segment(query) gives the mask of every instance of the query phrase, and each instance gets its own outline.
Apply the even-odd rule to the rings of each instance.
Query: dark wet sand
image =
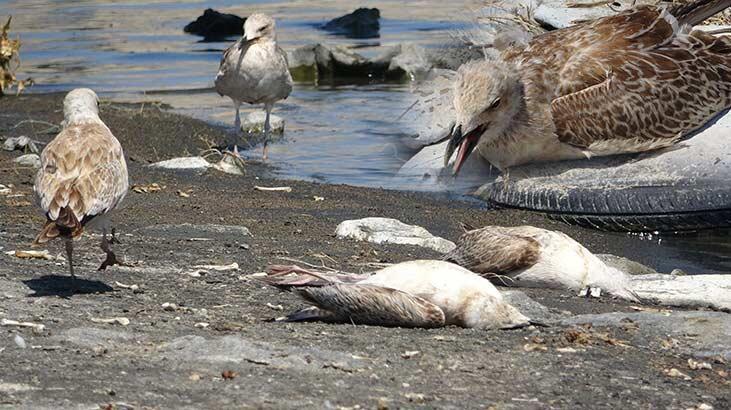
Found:
[[[11,161],[19,154],[0,151],[0,184],[13,184],[22,197],[0,197],[0,318],[44,323],[43,332],[0,326],[0,407],[75,407],[119,402],[146,408],[196,407],[337,408],[461,407],[526,408],[686,408],[706,403],[718,409],[731,407],[731,380],[713,371],[689,370],[686,357],[665,348],[662,339],[615,344],[631,338],[633,328],[592,329],[587,346],[570,340],[564,327],[501,331],[480,331],[450,327],[436,330],[394,329],[346,325],[269,323],[265,321],[302,305],[294,296],[261,285],[249,275],[286,256],[351,271],[369,270],[367,264],[439,257],[432,251],[406,246],[385,246],[335,239],[333,232],[341,220],[373,216],[391,217],[429,229],[432,233],[454,240],[460,233],[459,223],[516,225],[527,224],[565,231],[597,253],[618,253],[619,245],[602,234],[564,225],[523,211],[479,209],[473,203],[443,200],[430,195],[269,179],[267,167],[250,161],[244,177],[223,174],[217,171],[176,173],[145,168],[149,162],[198,153],[209,145],[234,141],[227,131],[147,105],[103,104],[101,116],[123,144],[129,162],[131,184],[157,183],[165,188],[155,193],[130,192],[114,218],[123,242],[115,248],[134,267],[115,267],[101,273],[95,270],[103,258],[95,236],[77,241],[77,272],[84,280],[78,293],[70,292],[64,264],[40,260],[23,260],[3,254],[6,250],[27,249],[43,219],[31,201],[34,170],[17,168]],[[0,99],[0,136],[27,135],[46,142],[56,133],[39,133],[49,126],[31,122],[10,129],[22,120],[61,121],[62,95],[30,95]],[[563,291],[525,290],[535,300],[559,312],[584,313],[632,310],[629,305],[608,299],[585,300]],[[160,224],[248,226],[254,237],[243,236],[230,229],[213,234],[187,226],[167,230],[150,228]],[[226,264],[238,262],[239,271],[215,272],[197,278],[182,274],[196,264]],[[95,323],[92,318],[128,317],[128,326]],[[292,193],[255,191],[253,185],[293,187]],[[675,367],[693,378],[666,377],[664,370]],[[653,265],[653,255],[622,255]],[[549,349],[526,352],[524,344],[536,343]],[[19,333],[28,346],[20,350],[12,340]],[[238,374],[232,380],[220,377],[228,369]],[[61,243],[50,246],[51,254],[62,253]],[[140,286],[136,292],[114,283]],[[179,307],[164,309],[162,303],[174,303]],[[714,364],[714,369],[728,369],[727,365]],[[213,240],[189,240],[203,235]],[[556,351],[569,346],[576,352]],[[420,351],[409,358],[407,351]],[[197,351],[190,346],[207,346]]]

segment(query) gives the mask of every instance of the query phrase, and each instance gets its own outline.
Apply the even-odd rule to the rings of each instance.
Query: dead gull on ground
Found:
[[[271,266],[267,282],[279,287],[293,289],[312,306],[289,315],[285,320],[292,321],[320,320],[328,322],[349,323],[370,325],[431,328],[449,325],[485,329],[522,327],[533,323],[504,300],[500,292],[487,280],[457,265],[443,261],[427,260],[416,260],[393,265],[372,274],[360,275],[337,275],[315,272],[294,266]],[[298,274],[295,278],[282,277],[289,273]]]
[[[528,226],[510,227],[488,226],[465,232],[459,239],[454,250],[445,255],[444,259],[457,264],[493,280],[496,283],[509,286],[564,288],[578,291],[587,288],[599,288],[613,295],[627,300],[638,301],[638,297],[630,288],[630,277],[624,272],[608,266],[583,246],[564,233]]]

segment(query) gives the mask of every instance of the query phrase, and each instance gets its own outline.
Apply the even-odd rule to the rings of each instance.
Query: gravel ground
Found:
[[[679,408],[731,408],[731,370],[721,357],[707,355],[696,364],[688,347],[704,336],[705,331],[659,329],[635,316],[599,325],[556,324],[547,328],[530,328],[508,331],[482,331],[451,327],[429,330],[318,324],[282,324],[267,321],[302,305],[294,296],[263,285],[252,275],[285,256],[354,272],[371,269],[372,264],[438,257],[433,251],[409,246],[372,244],[335,239],[333,230],[342,220],[372,216],[390,217],[426,227],[434,234],[455,240],[462,220],[478,226],[488,224],[529,224],[564,231],[600,254],[617,248],[600,233],[573,228],[521,211],[484,209],[473,204],[421,194],[270,179],[266,165],[248,162],[245,176],[233,176],[214,171],[177,173],[146,168],[146,163],[199,152],[209,146],[234,140],[225,130],[162,110],[154,105],[103,104],[101,115],[127,151],[131,184],[145,186],[156,182],[163,189],[148,193],[130,192],[115,218],[122,240],[115,248],[129,265],[96,272],[103,257],[97,236],[86,236],[76,243],[79,281],[73,289],[63,261],[17,258],[4,252],[27,248],[44,220],[32,203],[33,170],[18,167],[11,161],[20,153],[0,151],[0,184],[13,185],[12,194],[0,197],[0,319],[44,324],[44,328],[0,326],[0,408],[207,408],[229,406],[249,408],[409,408],[414,407],[497,408]],[[27,135],[46,142],[56,134],[46,124],[21,120],[61,122],[61,95],[29,95],[0,99],[0,136]],[[589,300],[556,290],[523,290],[555,317],[635,311],[630,305],[609,299]],[[662,312],[642,313],[696,323],[728,324],[727,315],[711,312]],[[194,265],[235,263],[239,269],[191,276]],[[254,191],[253,186],[292,186],[292,193]],[[49,247],[51,255],[63,254],[60,242]],[[100,322],[112,318],[127,318],[128,324]]]

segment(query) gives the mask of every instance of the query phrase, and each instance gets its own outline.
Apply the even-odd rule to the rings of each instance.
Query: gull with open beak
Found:
[[[670,8],[641,6],[613,15],[534,37],[526,46],[505,48],[497,59],[470,62],[459,68],[453,90],[456,119],[445,154],[445,167],[457,150],[453,171],[457,174],[472,150],[501,170],[522,164],[643,152],[671,146],[731,106],[731,37],[714,35],[690,28],[717,12],[731,6],[731,0],[699,0]]]
[[[241,130],[240,107],[243,102],[251,104],[265,104],[266,116],[264,127],[265,136],[263,150],[263,158],[267,159],[267,147],[270,131],[270,115],[274,102],[287,98],[292,90],[293,81],[288,69],[288,64],[285,52],[277,45],[275,31],[275,20],[266,14],[254,13],[247,18],[244,25],[244,36],[224,51],[215,81],[215,89],[222,96],[227,96],[232,99],[236,111],[235,124],[236,129]]]

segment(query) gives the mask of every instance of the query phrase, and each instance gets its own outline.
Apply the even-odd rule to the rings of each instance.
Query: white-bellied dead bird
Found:
[[[496,283],[507,286],[557,288],[578,291],[588,288],[599,288],[608,293],[623,299],[638,302],[639,298],[631,289],[631,279],[628,274],[605,264],[582,245],[563,233],[529,226],[509,227],[487,226],[482,228],[467,231],[458,239],[455,249],[444,255],[444,260],[457,264],[471,271],[482,275]]]
[[[293,80],[289,72],[286,54],[276,43],[275,26],[275,20],[266,14],[255,13],[249,16],[244,23],[244,36],[226,50],[223,55],[215,81],[215,89],[220,95],[231,97],[236,111],[235,126],[240,131],[241,124],[239,111],[242,102],[253,104],[265,104],[266,116],[264,128],[265,136],[263,151],[263,158],[267,159],[267,147],[270,130],[270,115],[274,103],[288,97],[292,89]]]
[[[466,158],[476,148],[482,157],[500,169],[527,163],[639,152],[671,146],[681,138],[696,130],[731,105],[731,37],[718,37],[689,28],[731,5],[731,0],[700,0],[669,9],[645,6],[534,37],[525,47],[506,47],[496,60],[471,62],[459,68],[454,87],[454,104],[456,119],[445,155],[445,166],[456,149],[454,173],[458,173]]]
[[[4,90],[12,88],[14,84],[18,95],[27,85],[31,85],[33,81],[31,79],[23,80],[17,80],[15,73],[20,64],[19,55],[21,44],[20,40],[11,40],[9,37],[9,32],[12,16],[10,16],[0,32],[0,96],[4,95]]]
[[[99,229],[103,233],[101,247],[107,255],[99,269],[118,263],[110,245],[114,238],[113,228],[111,242],[106,238],[111,225],[107,214],[118,206],[128,191],[128,172],[122,148],[119,142],[99,117],[98,98],[95,92],[85,87],[68,92],[64,100],[64,114],[63,129],[45,148],[41,155],[41,167],[36,177],[34,189],[39,204],[48,219],[35,240],[33,245],[41,245],[55,238],[63,238],[65,242],[70,274],[75,278],[72,260],[73,240],[81,236],[85,228]]]
[[[296,312],[286,317],[285,321],[309,321],[316,320],[329,322],[387,326],[431,328],[452,325],[470,328],[503,329],[527,326],[533,322],[504,300],[500,292],[487,280],[457,265],[443,261],[427,260],[417,260],[397,264],[367,275],[337,275],[315,272],[293,266],[271,266],[267,282],[278,287],[293,290],[313,306]],[[290,273],[297,274],[294,278],[282,276]]]

